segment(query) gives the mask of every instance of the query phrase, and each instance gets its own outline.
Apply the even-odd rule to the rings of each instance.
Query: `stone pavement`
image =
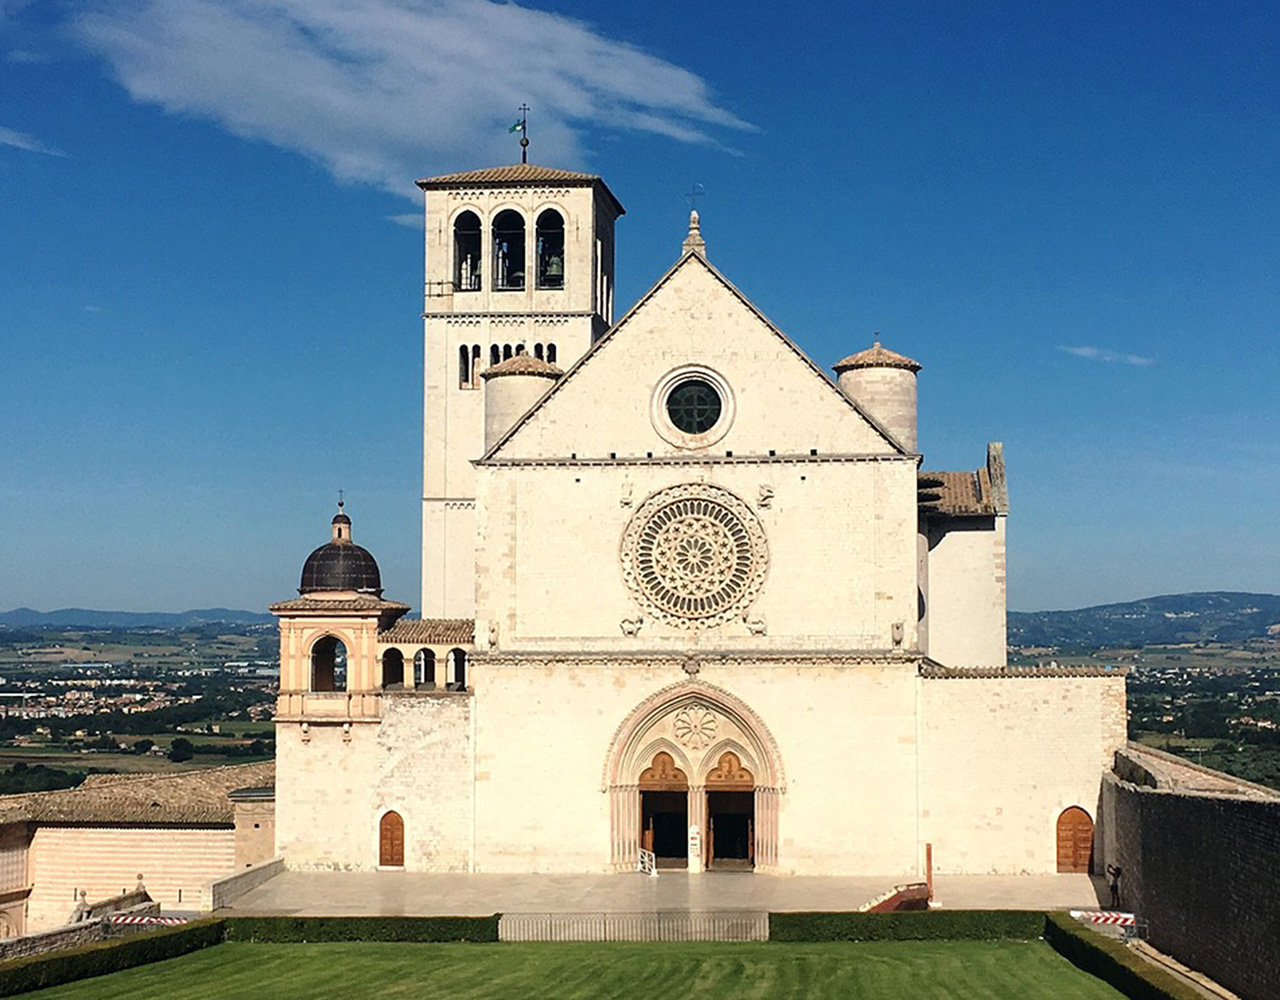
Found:
[[[494,913],[617,913],[683,910],[690,911],[753,910],[757,911],[852,910],[897,883],[909,880],[899,877],[811,877],[721,873],[664,872],[656,879],[639,874],[541,875],[301,872],[285,871],[237,900],[222,913],[273,915],[486,915]],[[1082,875],[999,876],[995,875],[935,876],[935,901],[943,907],[957,909],[1041,909],[1096,908],[1107,890],[1105,880]]]

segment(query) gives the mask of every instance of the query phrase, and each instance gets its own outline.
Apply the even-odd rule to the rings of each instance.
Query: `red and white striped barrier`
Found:
[[[1083,921],[1101,925],[1130,926],[1135,926],[1135,914],[1113,911],[1093,911],[1071,910],[1070,914],[1073,918]]]
[[[117,915],[108,916],[108,922],[117,925],[149,925],[172,926],[188,923],[188,918],[141,915]]]

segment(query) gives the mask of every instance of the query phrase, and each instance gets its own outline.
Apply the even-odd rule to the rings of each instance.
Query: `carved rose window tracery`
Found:
[[[762,528],[747,504],[726,490],[705,484],[689,484],[660,491],[642,504],[627,527],[622,544],[622,567],[625,580],[639,602],[656,618],[681,628],[702,628],[718,625],[740,613],[756,596],[767,572],[767,548]]]

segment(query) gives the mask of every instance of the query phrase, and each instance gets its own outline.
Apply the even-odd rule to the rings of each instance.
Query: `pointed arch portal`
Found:
[[[700,681],[688,681],[659,691],[635,708],[617,729],[606,756],[603,785],[610,801],[611,863],[617,872],[634,869],[640,848],[654,851],[663,866],[746,870],[777,867],[779,797],[785,790],[785,779],[776,743],[761,719],[744,703],[728,691]]]

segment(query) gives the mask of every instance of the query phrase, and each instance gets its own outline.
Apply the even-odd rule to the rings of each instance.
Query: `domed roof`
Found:
[[[919,371],[921,367],[919,363],[910,358],[884,348],[877,339],[871,348],[853,354],[836,363],[832,369],[838,373],[851,369],[874,368],[897,368],[915,372]]]
[[[331,541],[315,549],[308,557],[303,566],[299,594],[350,591],[381,596],[382,591],[379,567],[371,553],[351,540],[351,520],[342,510],[341,501],[338,514],[333,518],[333,536]]]
[[[564,371],[555,365],[524,353],[519,353],[481,372],[481,377],[487,380],[491,378],[507,376],[525,375],[549,378],[559,378]]]

